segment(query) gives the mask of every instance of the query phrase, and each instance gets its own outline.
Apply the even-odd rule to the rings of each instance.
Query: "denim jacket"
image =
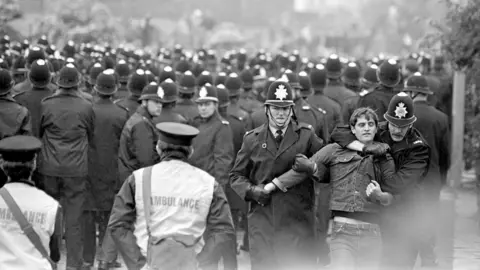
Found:
[[[331,192],[330,209],[335,211],[356,212],[378,212],[380,205],[370,200],[366,195],[366,189],[371,180],[375,180],[381,185],[383,179],[395,173],[395,165],[393,160],[388,153],[386,157],[374,161],[373,156],[361,156],[358,152],[344,148],[337,144],[329,144],[316,153],[310,160],[317,163],[318,169],[313,178],[318,182],[324,183],[331,182]],[[284,191],[307,178],[306,174],[296,172],[292,170],[277,178],[274,182],[278,187]]]

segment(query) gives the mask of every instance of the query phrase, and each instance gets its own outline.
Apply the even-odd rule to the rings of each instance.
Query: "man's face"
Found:
[[[393,141],[398,142],[402,141],[409,130],[412,126],[413,125],[402,126],[404,127],[399,127],[389,122],[388,125],[389,132],[391,137]]]
[[[147,100],[146,103],[146,107],[150,115],[154,117],[160,115],[162,111],[162,104],[160,101],[154,100]]]
[[[217,103],[213,101],[205,101],[207,102],[202,102],[198,103],[198,107],[199,113],[202,118],[207,118],[213,115],[215,112],[217,108]]]
[[[357,120],[355,126],[351,126],[351,130],[354,135],[356,136],[357,140],[365,144],[372,142],[377,131],[377,127],[374,120],[372,119],[368,119],[364,116],[366,115],[361,115]]]
[[[292,108],[291,106],[285,107],[280,107],[272,105],[270,105],[266,107],[267,114],[271,123],[272,122],[277,126],[275,127],[281,128],[287,125],[288,125],[289,122],[291,118],[292,112]]]

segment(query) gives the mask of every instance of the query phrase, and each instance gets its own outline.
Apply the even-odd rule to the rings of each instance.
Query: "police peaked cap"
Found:
[[[168,144],[180,146],[191,146],[193,139],[199,134],[199,130],[192,126],[184,124],[171,122],[163,122],[155,125],[159,132],[159,140]]]
[[[283,80],[277,80],[269,86],[266,98],[265,105],[271,105],[281,107],[286,107],[294,105],[293,98],[293,93],[292,88],[289,83]]]
[[[34,160],[36,153],[41,149],[42,145],[41,141],[37,138],[33,136],[15,135],[0,140],[0,154],[3,160],[13,162],[26,162]]]
[[[389,104],[387,112],[384,114],[384,118],[390,123],[394,125],[399,127],[403,127],[412,124],[416,121],[416,116],[414,115],[414,111],[413,100],[404,92],[400,92],[392,98]]]

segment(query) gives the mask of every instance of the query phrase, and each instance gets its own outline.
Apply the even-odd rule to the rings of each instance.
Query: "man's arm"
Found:
[[[197,256],[200,267],[210,266],[218,263],[219,260],[222,253],[226,251],[231,252],[234,256],[236,253],[235,232],[232,218],[229,205],[223,190],[216,181],[214,185],[213,197],[207,218],[207,230],[209,231],[208,238],[205,239],[205,245],[202,250]]]
[[[248,178],[248,174],[251,168],[250,162],[250,158],[252,150],[250,148],[253,141],[248,137],[251,136],[248,132],[244,137],[244,139],[241,148],[238,153],[233,167],[229,175],[231,187],[242,199],[246,200],[246,194],[253,184]]]
[[[229,171],[232,165],[234,156],[233,141],[231,129],[229,125],[222,124],[219,130],[216,134],[213,143],[214,147],[213,151],[214,161],[214,177],[221,185],[224,189],[229,180]]]
[[[140,168],[145,167],[152,165],[152,164],[155,159],[155,147],[154,139],[151,128],[146,122],[142,120],[138,123],[132,127],[132,133],[131,137],[135,156],[139,164],[138,164]]]
[[[388,175],[384,175],[382,186],[383,190],[393,195],[404,194],[404,192],[412,190],[417,184],[425,175],[428,171],[430,152],[428,145],[418,145],[411,150],[409,155],[405,158],[403,163],[398,165],[399,166],[395,173],[389,173]]]
[[[315,164],[316,164],[317,168],[313,175],[309,175],[309,173],[303,172],[297,172],[292,169],[278,177],[273,180],[272,182],[276,187],[284,192],[287,192],[289,188],[298,184],[311,177],[316,181],[321,183],[329,181],[329,172],[328,168],[325,164],[329,163],[332,157],[332,145],[327,145],[312,156],[309,160]]]
[[[27,108],[23,107],[22,108],[22,113],[23,117],[20,129],[18,135],[31,135],[32,133],[31,117],[30,113]]]
[[[59,206],[57,210],[55,221],[54,230],[54,231],[50,239],[49,245],[50,249],[50,259],[56,263],[60,262],[59,261],[61,256],[60,249],[62,240],[63,224],[63,218],[62,209],[60,205]]]
[[[108,225],[108,229],[111,233],[112,237],[126,264],[128,269],[141,269],[146,263],[145,258],[136,244],[136,240],[133,233],[134,229],[134,223],[136,219],[135,196],[135,178],[131,174],[123,184],[120,190],[117,194],[114,201]]]

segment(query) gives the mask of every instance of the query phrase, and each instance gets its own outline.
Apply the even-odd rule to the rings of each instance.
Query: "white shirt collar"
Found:
[[[274,136],[275,137],[276,137],[279,135],[276,133],[278,129],[274,128],[273,127],[269,125],[269,128],[271,132]],[[288,127],[288,125],[286,126],[282,129],[281,128],[282,132],[282,135],[285,135],[285,133]]]

